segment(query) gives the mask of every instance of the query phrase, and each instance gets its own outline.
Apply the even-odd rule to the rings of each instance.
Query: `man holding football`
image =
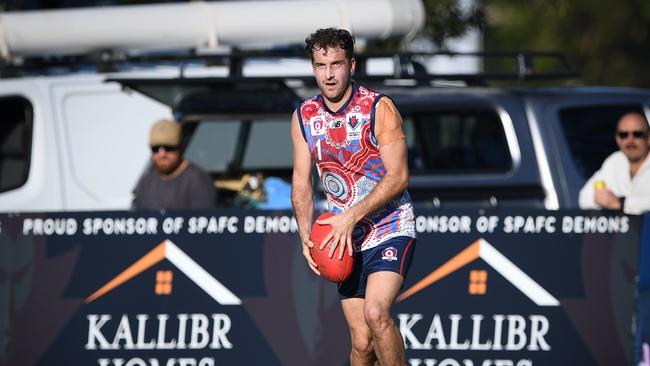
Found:
[[[313,272],[320,274],[309,250],[314,244],[310,239],[313,214],[312,164],[316,165],[328,202],[328,207],[335,215],[318,223],[331,225],[332,229],[322,242],[321,247],[328,247],[330,256],[355,255],[355,267],[350,278],[338,285],[342,307],[352,338],[351,365],[404,365],[405,359],[402,338],[391,316],[391,308],[410,266],[415,247],[414,215],[410,197],[406,189],[408,182],[407,147],[400,114],[391,99],[352,80],[356,65],[354,54],[354,38],[347,30],[329,28],[317,30],[306,39],[306,50],[311,59],[314,75],[321,93],[302,103],[292,116],[291,127],[293,158],[292,201],[302,243],[302,252]]]

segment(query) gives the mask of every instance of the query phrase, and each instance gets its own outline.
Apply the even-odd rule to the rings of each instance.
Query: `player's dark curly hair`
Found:
[[[344,29],[328,28],[320,29],[311,34],[305,40],[306,44],[305,51],[313,62],[313,52],[323,49],[339,47],[344,50],[348,59],[352,59],[354,55],[354,48],[355,38],[350,32]]]

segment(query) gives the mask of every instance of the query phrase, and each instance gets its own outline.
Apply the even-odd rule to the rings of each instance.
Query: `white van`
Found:
[[[333,27],[352,29],[359,40],[396,38],[411,39],[424,25],[424,9],[421,0],[342,0],[335,3],[322,0],[299,4],[283,1],[229,1],[101,7],[97,8],[0,13],[0,149],[0,212],[129,209],[133,187],[148,162],[148,129],[157,119],[172,117],[169,105],[124,88],[108,78],[174,78],[227,76],[229,69],[205,64],[193,68],[178,62],[171,66],[155,56],[163,54],[178,56],[211,53],[236,48],[251,49],[302,43],[306,35],[318,28]],[[128,65],[134,55],[143,59],[153,55],[155,63],[140,63],[135,70]],[[115,61],[126,67],[109,74],[98,73],[104,63],[112,66]],[[20,77],[6,78],[10,68],[18,69]],[[269,69],[262,66],[250,70],[267,76]],[[47,69],[38,67],[43,60],[52,61]],[[65,61],[62,68],[57,68],[56,61]],[[284,76],[287,72],[286,68],[278,72]]]
[[[130,193],[149,158],[147,142],[149,127],[158,119],[172,116],[169,107],[152,99],[124,90],[116,83],[104,83],[105,76],[88,74],[57,77],[42,77],[0,80],[0,179],[0,211],[37,211],[70,210],[123,209],[130,206]]]

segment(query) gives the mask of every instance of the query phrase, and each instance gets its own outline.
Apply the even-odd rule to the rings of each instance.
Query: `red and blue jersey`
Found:
[[[297,112],[302,132],[318,171],[327,198],[330,211],[337,213],[345,211],[365,198],[374,188],[386,173],[379,151],[379,145],[374,133],[375,113],[378,102],[384,95],[354,83],[352,93],[347,102],[336,112],[329,110],[320,94],[303,102]],[[402,193],[382,207],[368,215],[358,222],[353,233],[353,238],[356,251],[361,251],[375,247],[387,239],[399,236],[415,237],[414,224],[414,214],[409,194],[405,189]]]

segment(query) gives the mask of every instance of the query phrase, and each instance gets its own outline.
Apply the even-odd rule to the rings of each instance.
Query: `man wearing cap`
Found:
[[[179,123],[169,120],[160,120],[154,124],[150,132],[149,144],[151,148],[153,166],[141,177],[134,190],[133,207],[137,209],[148,209],[152,210],[169,209],[194,209],[215,207],[215,190],[210,176],[200,168],[188,160],[183,159],[181,147],[181,127]]]
[[[591,177],[580,191],[579,204],[581,209],[598,209],[602,208],[614,210],[621,210],[629,214],[639,214],[650,211],[650,160],[649,156],[650,148],[650,129],[646,118],[640,114],[635,112],[623,115],[618,122],[615,137],[619,150],[611,154],[604,162],[599,170]]]

